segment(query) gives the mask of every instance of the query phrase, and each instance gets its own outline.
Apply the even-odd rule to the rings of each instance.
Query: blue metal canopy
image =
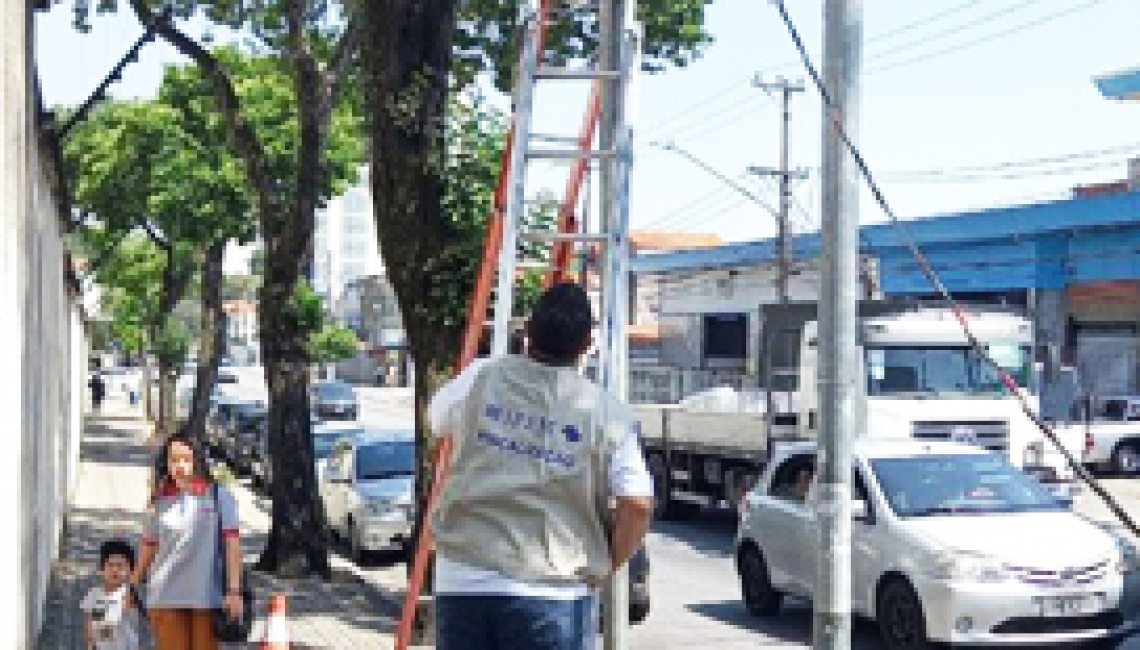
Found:
[[[1057,290],[1073,282],[1130,279],[1140,279],[1140,191],[1114,195],[1067,199],[1058,201],[905,221],[903,226],[953,291],[990,291],[1033,288]],[[644,274],[771,264],[777,259],[777,241],[771,239],[706,249],[639,256],[631,264],[635,273]],[[921,274],[906,244],[906,236],[893,224],[875,224],[861,228],[863,252],[878,259],[883,289],[888,294],[930,293],[930,284]],[[793,238],[794,257],[817,258],[822,245],[818,232]]]
[[[1104,97],[1116,100],[1133,100],[1140,99],[1140,69],[1135,69],[1094,78],[1093,82]]]

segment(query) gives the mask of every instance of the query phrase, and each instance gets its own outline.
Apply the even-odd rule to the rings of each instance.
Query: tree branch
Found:
[[[151,222],[149,218],[145,218],[141,220],[141,225],[153,241],[161,248],[169,253],[173,249],[173,244],[169,241],[160,233],[155,225]]]
[[[318,62],[312,51],[306,29],[307,2],[303,0],[290,0],[286,19],[293,50],[295,92],[299,107],[300,132],[297,163],[296,192],[294,208],[298,220],[304,220],[315,213],[321,185],[323,162],[322,156],[325,137],[326,121],[322,119],[324,106],[328,103],[326,80],[320,71]],[[306,223],[295,233],[293,257],[299,262],[308,257],[309,242],[312,238],[312,223]]]
[[[152,29],[184,55],[192,59],[212,85],[221,110],[227,119],[236,149],[244,164],[251,183],[257,196],[259,209],[266,222],[278,218],[274,196],[275,183],[269,171],[267,155],[253,127],[242,112],[240,100],[228,75],[211,52],[175,27],[171,22],[162,19],[148,8],[146,0],[130,0],[130,4],[141,23],[146,27]],[[278,232],[265,232],[267,247],[275,247]]]
[[[359,42],[360,27],[358,17],[351,16],[340,39],[336,44],[326,72],[325,89],[326,102],[322,108],[322,121],[326,123],[331,122],[331,114],[339,95],[343,88],[344,81],[355,58]]]

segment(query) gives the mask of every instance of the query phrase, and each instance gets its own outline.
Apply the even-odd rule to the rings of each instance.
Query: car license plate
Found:
[[[1043,617],[1053,617],[1076,616],[1095,612],[1101,608],[1105,598],[1105,594],[1078,594],[1076,595],[1038,596],[1033,598],[1033,603],[1038,609],[1039,615]]]

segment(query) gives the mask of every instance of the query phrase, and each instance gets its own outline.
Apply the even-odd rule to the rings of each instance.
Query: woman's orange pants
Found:
[[[158,650],[218,650],[218,644],[213,631],[213,611],[206,609],[151,609],[149,615],[156,644]]]

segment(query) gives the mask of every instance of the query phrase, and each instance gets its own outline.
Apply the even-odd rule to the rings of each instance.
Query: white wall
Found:
[[[6,444],[0,458],[0,516],[10,527],[0,554],[0,644],[20,649],[34,646],[41,619],[52,560],[57,556],[66,501],[74,485],[78,454],[78,423],[85,384],[85,346],[81,310],[66,289],[60,223],[44,160],[31,124],[29,3],[25,0],[0,0],[0,342],[0,363],[5,379],[0,395],[0,413],[4,413]]]

